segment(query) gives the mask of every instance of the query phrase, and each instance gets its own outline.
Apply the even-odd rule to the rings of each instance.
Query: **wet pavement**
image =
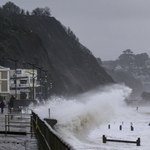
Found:
[[[22,135],[6,134],[0,134],[0,150],[38,150],[37,141],[34,134],[31,135],[30,121],[30,117],[29,115],[25,115],[25,113],[16,112],[12,113],[13,117],[11,119],[11,116],[7,116],[7,110],[6,108],[3,114],[0,114],[0,131],[11,131],[20,132],[24,132],[28,133],[26,135]],[[6,125],[8,126],[5,126]]]

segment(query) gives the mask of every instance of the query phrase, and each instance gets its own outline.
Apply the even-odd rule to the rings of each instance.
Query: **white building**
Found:
[[[4,97],[2,98],[4,99],[8,99],[9,97],[10,90],[9,87],[9,74],[10,68],[7,68],[0,66],[0,96]]]
[[[10,70],[10,90],[11,94],[15,96],[17,100],[18,99],[35,99],[36,95],[36,89],[39,85],[37,83],[37,70],[29,69],[16,69],[16,73],[15,74],[15,70]]]

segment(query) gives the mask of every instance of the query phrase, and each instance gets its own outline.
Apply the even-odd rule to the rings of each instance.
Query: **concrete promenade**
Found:
[[[21,135],[5,134],[0,134],[0,150],[38,150],[37,143],[37,141],[34,135],[32,136],[31,137],[30,131],[30,127],[28,126],[26,127],[27,123],[28,125],[30,120],[23,115],[20,113],[12,113],[13,117],[12,120],[10,117],[9,120],[10,119],[9,123],[8,123],[8,119],[7,122],[6,121],[6,115],[8,114],[7,107],[2,115],[1,113],[0,116],[0,131],[6,131],[5,124],[10,124],[9,125],[9,131],[21,132],[25,132],[29,134],[25,135]],[[7,129],[8,131],[8,128]]]

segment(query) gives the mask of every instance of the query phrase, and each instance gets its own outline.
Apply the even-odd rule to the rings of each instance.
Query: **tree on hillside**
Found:
[[[28,11],[27,10],[25,14],[28,16],[30,15],[30,12]]]
[[[32,11],[32,15],[41,16],[51,16],[50,9],[51,8],[46,7],[44,8],[37,8]]]
[[[43,15],[46,16],[51,16],[50,8],[49,7],[45,7],[43,10]]]
[[[149,59],[149,57],[147,53],[143,53],[135,55],[135,58],[137,66],[142,67],[140,66],[144,66]]]
[[[43,13],[43,8],[37,8],[32,11],[32,15],[41,16]]]
[[[126,49],[128,50],[124,50],[123,53],[124,54],[130,55],[128,54],[133,54],[132,50],[130,49]]]
[[[126,50],[125,51],[124,49],[123,54],[120,55],[118,61],[119,62],[121,66],[125,67],[126,66],[132,67],[134,62],[135,62],[135,56],[131,50],[129,49]]]
[[[76,41],[79,42],[79,40],[70,28],[68,27],[66,31],[68,35],[71,39]]]
[[[25,12],[22,8],[20,14],[23,15],[25,15]]]
[[[2,6],[2,8],[5,12],[10,13],[16,14],[20,14],[21,10],[20,8],[13,3],[11,2],[7,2],[6,4]]]

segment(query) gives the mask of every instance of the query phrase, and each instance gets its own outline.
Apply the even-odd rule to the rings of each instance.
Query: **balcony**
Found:
[[[15,89],[16,86],[17,88],[17,89],[21,89],[32,88],[33,86],[33,84],[17,84],[17,86],[13,83],[13,84],[10,85],[10,89]],[[35,82],[34,86],[35,88],[39,86],[39,84],[38,86]]]

